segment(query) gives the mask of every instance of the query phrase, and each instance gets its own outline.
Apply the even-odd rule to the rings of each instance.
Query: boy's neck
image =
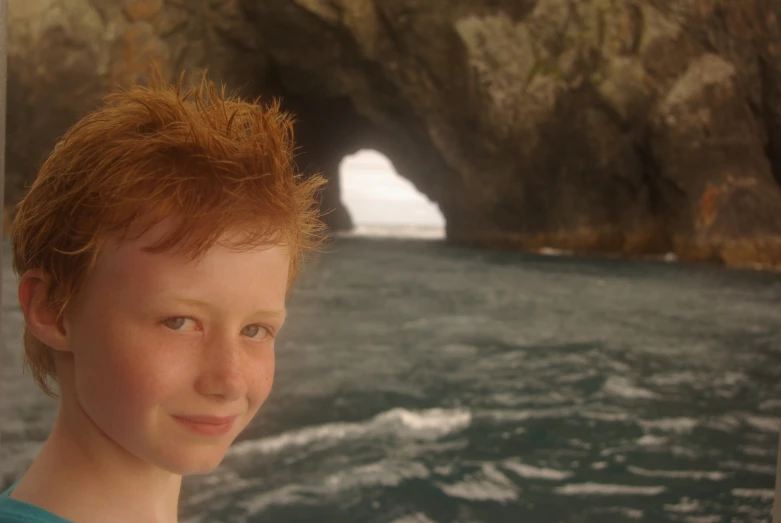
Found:
[[[76,406],[84,420],[73,419],[73,412],[64,413],[72,405],[64,405],[62,401],[53,429],[45,445],[10,496],[15,499],[36,505],[74,523],[176,523],[178,501],[181,485],[181,476],[157,468],[133,458],[94,426],[92,430],[82,431],[83,424],[92,425],[91,420]]]

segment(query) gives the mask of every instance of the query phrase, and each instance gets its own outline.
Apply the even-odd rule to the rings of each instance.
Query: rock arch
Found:
[[[535,249],[546,246],[633,256],[675,251],[682,259],[721,261],[735,266],[781,267],[781,47],[781,6],[771,0],[709,0],[675,4],[654,0],[395,0],[293,0],[188,2],[183,0],[30,0],[12,3],[9,10],[9,84],[8,203],[12,203],[55,138],[111,88],[138,79],[147,60],[154,59],[170,74],[186,67],[193,78],[204,68],[248,96],[280,96],[297,115],[303,168],[323,170],[335,184],[325,196],[332,226],[350,226],[335,197],[339,159],[361,148],[374,148],[389,156],[399,172],[442,208],[450,242]]]

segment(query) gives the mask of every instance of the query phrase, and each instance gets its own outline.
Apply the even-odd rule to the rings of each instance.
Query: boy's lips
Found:
[[[176,421],[188,428],[203,435],[216,436],[223,435],[229,432],[232,428],[234,423],[238,416],[172,416]]]

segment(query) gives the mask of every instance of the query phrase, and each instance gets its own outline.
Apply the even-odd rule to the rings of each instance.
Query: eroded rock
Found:
[[[635,256],[674,252],[684,259],[721,261],[736,266],[781,267],[781,7],[770,0],[703,0],[671,3],[658,0],[326,0],[214,0],[200,4],[181,0],[29,0],[11,3],[9,42],[9,204],[58,136],[112,87],[143,79],[146,63],[154,59],[170,76],[185,68],[194,80],[204,69],[247,96],[281,96],[298,117],[302,170],[321,170],[335,182],[324,198],[334,226],[349,227],[350,221],[339,202],[337,170],[340,158],[361,148],[376,148],[388,156],[400,172],[440,206],[447,221],[448,238],[453,242],[534,249],[549,247]]]

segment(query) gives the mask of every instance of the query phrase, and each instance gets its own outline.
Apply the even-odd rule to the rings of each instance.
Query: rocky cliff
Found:
[[[112,88],[143,79],[148,61],[154,60],[172,77],[185,67],[192,79],[204,69],[246,95],[280,96],[297,115],[301,168],[322,170],[333,180],[324,200],[334,227],[349,227],[349,218],[339,202],[338,163],[346,155],[368,146],[387,154],[399,172],[437,203],[446,217],[448,240],[461,243],[534,249],[545,246],[622,255],[658,254],[673,251],[684,259],[718,261],[735,266],[781,267],[781,4],[771,0],[403,0],[9,0],[8,204],[15,200],[56,138]]]

